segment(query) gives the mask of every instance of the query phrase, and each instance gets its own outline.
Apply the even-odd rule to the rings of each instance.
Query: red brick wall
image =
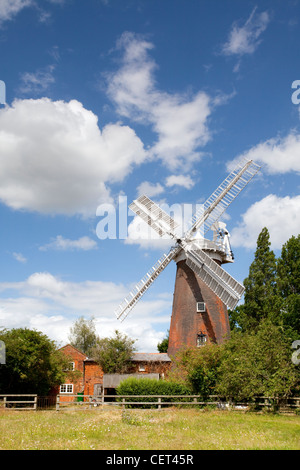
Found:
[[[74,362],[74,371],[79,371],[81,375],[77,376],[76,374],[76,380],[72,374],[67,375],[64,384],[73,384],[73,393],[71,394],[76,394],[83,391],[84,387],[84,360],[86,359],[86,355],[81,352],[69,344],[60,349],[66,356],[71,361],[69,362]],[[73,401],[74,397],[70,397],[67,393],[61,395],[61,401]],[[60,393],[60,386],[53,392],[56,394]]]
[[[94,393],[94,385],[97,384],[103,384],[103,371],[102,369],[96,362],[92,361],[86,361],[85,364],[85,369],[84,390],[84,394],[87,395],[93,395]]]
[[[169,371],[171,366],[171,362],[162,362],[146,361],[148,362],[139,361],[135,362],[133,361],[131,366],[128,371],[128,373],[137,373],[142,374],[157,373],[166,375],[168,371]],[[141,370],[141,367],[145,369],[145,371]]]
[[[202,333],[206,335],[209,342],[222,343],[226,337],[230,334],[230,329],[227,308],[222,302],[194,273],[186,264],[184,260],[177,263],[177,269],[173,302],[173,306],[169,336],[169,344],[168,353],[171,359],[174,354],[184,345],[196,347],[197,343],[197,334]],[[202,313],[197,313],[196,302],[205,302],[206,306],[206,312]]]

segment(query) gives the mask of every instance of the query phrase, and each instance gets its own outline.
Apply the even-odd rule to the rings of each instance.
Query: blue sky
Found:
[[[299,95],[300,81],[300,5],[298,1],[182,0],[0,0],[0,79],[6,84],[6,104],[0,104],[0,217],[1,223],[0,326],[8,328],[27,327],[42,331],[61,345],[67,343],[71,326],[78,317],[94,317],[99,336],[109,336],[116,328],[135,339],[139,351],[154,351],[169,327],[176,267],[174,263],[167,268],[123,323],[116,321],[114,311],[133,285],[140,280],[169,246],[165,241],[133,239],[137,221],[128,213],[128,239],[98,239],[97,226],[106,217],[105,208],[113,209],[119,217],[119,196],[130,204],[142,191],[159,204],[202,204],[226,177],[233,163],[243,155],[263,165],[260,173],[229,208],[224,219],[230,232],[235,263],[225,267],[240,282],[247,276],[259,233],[264,226],[268,227],[273,248],[278,256],[282,246],[291,236],[299,234],[300,206],[299,183],[300,157]]]

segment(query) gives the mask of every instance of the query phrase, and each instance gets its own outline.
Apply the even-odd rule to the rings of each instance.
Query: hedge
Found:
[[[183,385],[175,382],[169,382],[162,380],[143,378],[139,379],[135,378],[128,378],[121,382],[117,389],[116,388],[117,395],[190,395],[190,389]],[[138,401],[151,402],[157,402],[157,397],[148,397],[142,398],[132,397],[131,401],[140,402]],[[163,400],[166,402],[181,401],[186,401],[186,398],[176,398],[167,397]],[[117,399],[117,401],[121,401],[121,398]]]

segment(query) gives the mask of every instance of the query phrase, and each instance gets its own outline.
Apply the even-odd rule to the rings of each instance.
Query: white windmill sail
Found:
[[[191,221],[191,226],[185,236],[188,237],[197,230],[204,224],[204,229],[203,233],[205,234],[220,217],[233,201],[251,180],[260,169],[261,167],[251,160],[249,161],[242,160],[237,166],[207,200],[204,205],[204,211],[203,208],[195,213]]]
[[[146,292],[156,279],[161,273],[176,256],[181,249],[181,247],[175,246],[168,254],[164,254],[157,262],[148,272],[134,288],[119,306],[115,313],[119,320],[123,321],[130,312],[135,305]]]
[[[130,209],[138,215],[152,228],[161,236],[168,234],[172,239],[175,235],[175,229],[179,227],[179,224],[156,204],[150,199],[147,196],[143,195],[136,200],[132,202],[129,206]]]
[[[193,244],[185,250],[186,259],[186,263],[198,276],[222,301],[229,309],[234,309],[244,292],[244,287],[230,275],[209,256],[202,250]]]

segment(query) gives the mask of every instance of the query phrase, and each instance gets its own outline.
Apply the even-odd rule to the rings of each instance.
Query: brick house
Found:
[[[59,349],[67,356],[70,361],[70,372],[72,372],[66,380],[66,383],[60,385],[53,393],[62,395],[64,401],[72,400],[74,399],[70,395],[81,393],[85,395],[100,396],[103,394],[113,394],[116,387],[120,382],[129,376],[139,377],[160,378],[164,378],[170,369],[171,365],[171,361],[169,357],[166,353],[133,353],[131,364],[127,374],[104,374],[102,369],[98,363],[84,354],[74,347],[69,344]]]
[[[59,349],[67,356],[70,365],[69,368],[70,373],[67,377],[65,383],[60,385],[59,388],[52,391],[53,394],[63,394],[65,397],[65,401],[67,401],[68,394],[69,395],[81,393],[84,391],[84,378],[85,374],[84,367],[84,362],[87,358],[87,356],[77,349],[71,345],[68,344]],[[72,372],[77,372],[76,374],[72,374]],[[73,399],[71,396],[69,400]]]

